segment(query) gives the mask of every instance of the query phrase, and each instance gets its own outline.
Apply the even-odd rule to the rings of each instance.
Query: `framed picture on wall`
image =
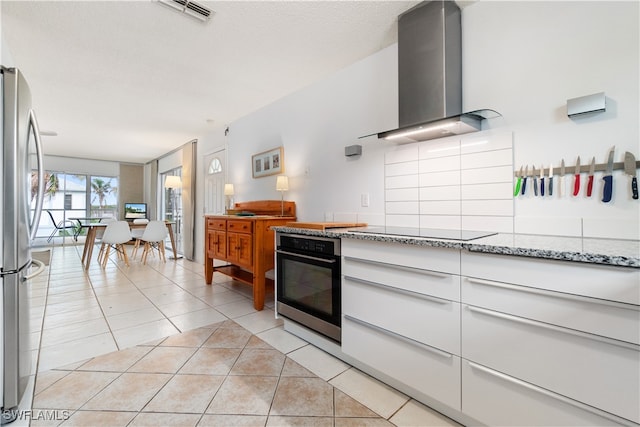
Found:
[[[258,178],[271,175],[283,173],[284,171],[284,154],[283,147],[281,146],[267,151],[252,155],[252,178]]]

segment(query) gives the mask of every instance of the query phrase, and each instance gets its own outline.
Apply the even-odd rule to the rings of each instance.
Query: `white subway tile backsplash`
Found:
[[[495,132],[489,131],[476,134],[468,135],[463,136],[461,142],[461,153],[465,154],[477,152],[489,151],[503,149],[512,149],[513,145],[513,132],[507,132],[501,131]]]
[[[460,156],[449,156],[435,159],[428,159],[420,160],[419,165],[419,173],[426,173],[446,171],[458,171],[460,168]]]
[[[457,230],[461,229],[461,217],[458,215],[447,216],[445,215],[420,215],[420,228],[446,229],[450,229]]]
[[[480,216],[462,216],[462,229],[469,230],[486,231],[504,233],[513,233],[513,217]]]
[[[514,203],[512,198],[507,200],[462,200],[462,207],[461,211],[462,215],[473,216],[507,216],[512,217],[514,212]]]
[[[417,188],[419,185],[419,177],[416,173],[416,175],[406,175],[400,176],[386,177],[385,182],[385,189],[406,188]]]
[[[512,232],[514,210],[513,195],[513,132],[494,132],[488,131],[461,137],[453,137],[415,144],[410,147],[391,147],[385,157],[385,204],[386,224],[412,227],[453,229],[468,228],[493,231]]]
[[[481,152],[462,155],[460,165],[461,169],[483,168],[497,166],[511,166],[513,162],[513,153],[511,149],[503,149],[501,150],[497,150],[486,152]]]
[[[640,221],[636,219],[623,220],[617,219],[613,221],[609,218],[583,218],[583,231],[584,237],[607,238],[634,240],[640,240]]]
[[[458,185],[448,185],[446,186],[420,187],[419,190],[419,200],[423,201],[432,200],[461,200],[461,187]]]
[[[419,174],[419,186],[422,187],[441,186],[460,185],[460,171],[449,171],[445,172],[438,172]]]
[[[461,203],[458,199],[453,201],[424,201],[420,202],[419,206],[421,215],[460,215],[461,211]]]
[[[419,214],[419,202],[415,201],[410,201],[408,202],[386,202],[385,207],[386,205],[386,213],[389,214]]]
[[[419,149],[417,144],[408,144],[404,145],[391,146],[385,154],[385,164],[388,164],[413,161],[418,159],[419,153]]]
[[[452,137],[443,139],[427,141],[420,143],[419,148],[419,159],[437,158],[447,156],[459,156],[460,152],[460,138],[456,136],[457,137]]]
[[[461,173],[461,181],[462,185],[469,184],[490,183],[503,182],[513,183],[513,170],[511,165],[508,166],[503,166],[486,168],[462,170]]]
[[[511,199],[513,192],[513,183],[503,183],[468,184],[461,187],[461,199],[466,200],[481,200],[504,199]]]
[[[409,188],[389,189],[385,190],[385,200],[388,202],[409,201],[413,201],[418,200],[420,188],[414,187],[416,188]]]
[[[580,217],[542,217],[516,216],[514,219],[514,232],[525,234],[538,234],[560,236],[565,236],[580,237],[582,234],[582,222]]]
[[[385,167],[385,176],[389,177],[394,176],[417,174],[419,173],[419,163],[416,159],[416,161],[405,162],[388,164]]]

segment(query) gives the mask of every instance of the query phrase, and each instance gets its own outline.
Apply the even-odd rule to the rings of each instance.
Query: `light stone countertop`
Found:
[[[451,240],[406,236],[358,233],[358,228],[330,229],[325,231],[319,230],[280,226],[272,228],[278,232],[289,233],[302,235],[335,238],[344,238],[435,247],[440,247],[466,250],[476,252],[576,262],[636,268],[640,268],[640,240],[628,240],[551,236],[523,234],[510,234],[502,233],[467,241]]]

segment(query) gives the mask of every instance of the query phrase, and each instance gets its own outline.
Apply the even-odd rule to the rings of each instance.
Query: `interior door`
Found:
[[[224,186],[226,179],[226,150],[223,149],[204,156],[204,162],[206,174],[205,181],[204,213],[208,214],[224,214],[225,210],[225,205]]]

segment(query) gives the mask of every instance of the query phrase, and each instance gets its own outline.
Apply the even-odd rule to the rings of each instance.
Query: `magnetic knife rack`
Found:
[[[596,163],[594,169],[595,172],[601,171],[603,172],[607,170],[607,163]],[[565,175],[575,175],[575,165],[571,166],[565,165]],[[527,177],[534,176],[539,177],[540,172],[540,168],[529,169]],[[624,162],[613,162],[613,171],[618,170],[624,170]],[[590,168],[590,162],[580,166],[580,173],[588,173]],[[553,176],[561,176],[561,167],[553,167]],[[640,159],[635,163],[636,169],[640,169]],[[548,167],[543,169],[546,179],[548,176]],[[520,172],[519,169],[514,171],[514,176],[517,177]],[[524,174],[527,165],[525,163],[523,170]]]

